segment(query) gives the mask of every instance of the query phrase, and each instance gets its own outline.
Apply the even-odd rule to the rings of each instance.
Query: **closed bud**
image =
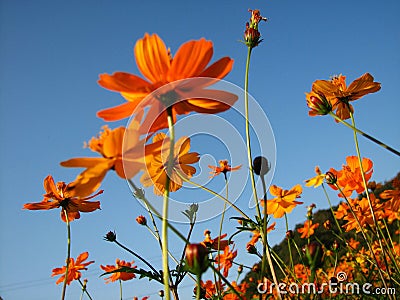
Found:
[[[257,254],[257,250],[255,246],[252,244],[247,244],[246,249],[249,254]]]
[[[335,240],[332,245],[332,249],[336,251],[339,247],[339,244],[337,240]]]
[[[158,293],[158,294],[161,298],[164,297],[164,291],[162,290],[161,289]]]
[[[266,158],[262,156],[257,156],[259,157],[254,158],[253,163],[253,170],[256,175],[263,176],[267,174],[270,170],[270,166],[268,161],[267,158]]]
[[[325,179],[327,183],[332,185],[336,184],[337,180],[337,176],[331,172],[327,172],[325,176]]]
[[[286,238],[288,239],[292,239],[294,236],[294,234],[292,230],[288,230],[286,233]]]
[[[202,244],[189,244],[186,248],[185,254],[186,266],[187,270],[191,273],[199,276],[206,271],[209,265],[208,257],[208,253],[209,253],[206,247]]]
[[[141,215],[136,218],[136,222],[141,225],[145,226],[147,225],[147,221],[145,217],[142,215]]]
[[[323,224],[323,225],[326,230],[330,230],[332,227],[331,221],[330,220],[326,220]]]
[[[325,115],[332,111],[332,106],[330,103],[323,94],[315,93],[316,92],[311,92],[307,94],[306,95],[307,105],[310,109],[309,114],[311,116],[321,115]]]
[[[320,265],[322,261],[322,257],[323,251],[321,245],[317,242],[313,241],[303,247],[303,251],[307,259],[308,264],[311,268],[315,268]]]
[[[109,231],[104,238],[106,240],[110,242],[112,242],[116,241],[116,233],[112,231]]]
[[[240,275],[243,271],[243,265],[242,264],[238,266],[238,270],[237,270]]]

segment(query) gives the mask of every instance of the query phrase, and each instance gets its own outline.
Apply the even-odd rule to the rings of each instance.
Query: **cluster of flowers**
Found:
[[[160,291],[159,295],[168,299],[170,287],[175,299],[179,299],[177,287],[187,274],[196,281],[195,291],[197,299],[237,300],[268,297],[254,293],[255,287],[261,283],[277,285],[278,279],[288,284],[309,282],[319,284],[333,279],[339,271],[349,274],[348,280],[368,280],[378,286],[399,286],[400,262],[400,243],[394,240],[387,226],[400,221],[400,182],[395,179],[391,189],[385,189],[376,195],[377,187],[372,181],[373,165],[372,160],[358,156],[348,156],[341,170],[331,169],[324,173],[316,166],[316,176],[306,181],[305,186],[324,187],[324,182],[338,192],[339,199],[344,199],[332,214],[335,222],[313,223],[313,205],[308,207],[307,220],[295,233],[287,228],[286,235],[290,260],[276,256],[268,244],[267,234],[276,227],[275,219],[286,218],[301,203],[302,185],[298,184],[288,190],[272,184],[268,192],[273,196],[268,199],[264,178],[270,168],[267,159],[260,156],[250,160],[250,174],[260,176],[264,190],[263,197],[256,200],[258,215],[254,220],[237,208],[243,215],[236,218],[240,225],[233,236],[241,232],[251,232],[252,236],[246,245],[246,251],[261,261],[250,268],[235,261],[239,253],[231,239],[221,232],[214,239],[206,229],[204,241],[192,244],[189,240],[196,219],[197,205],[193,204],[183,213],[190,219],[190,231],[185,243],[182,257],[175,270],[170,271],[167,265],[163,272],[158,271],[142,257],[119,243],[115,233],[109,232],[104,238],[122,247],[143,262],[150,270],[138,269],[135,263],[116,259],[116,264],[99,266],[108,276],[105,283],[130,280],[139,274],[163,284],[166,292]],[[180,47],[174,57],[159,36],[147,34],[135,44],[134,51],[137,65],[144,78],[129,73],[100,74],[99,86],[120,93],[128,102],[98,112],[98,116],[106,121],[114,121],[132,117],[129,127],[110,128],[105,125],[97,137],[93,137],[86,146],[100,157],[74,158],[61,162],[62,167],[85,168],[72,183],[55,182],[50,174],[44,181],[45,194],[41,202],[24,204],[24,209],[41,210],[61,208],[61,219],[66,222],[69,230],[70,222],[80,218],[80,213],[92,212],[100,208],[100,202],[91,200],[104,192],[99,189],[107,173],[113,171],[132,185],[138,199],[145,201],[144,193],[130,180],[142,172],[140,181],[144,187],[154,186],[154,195],[163,195],[167,202],[169,193],[179,190],[185,180],[189,180],[197,170],[192,164],[199,162],[199,154],[190,150],[190,137],[181,137],[175,141],[173,128],[178,116],[193,112],[213,114],[228,110],[238,99],[237,95],[225,91],[209,89],[212,84],[225,77],[232,70],[233,60],[227,56],[209,65],[213,52],[213,43],[204,39],[187,42]],[[336,120],[360,133],[355,126],[351,102],[380,89],[380,84],[367,72],[347,87],[344,75],[340,75],[328,80],[318,80],[313,83],[311,92],[305,94],[310,116],[330,114]],[[89,297],[86,287],[87,281],[81,282],[81,272],[94,262],[88,260],[89,252],[83,252],[74,260],[68,253],[66,266],[53,269],[53,276],[61,275],[56,284],[64,282],[63,299],[66,285],[77,279]],[[258,26],[260,21],[267,21],[258,10],[253,10],[244,35],[244,42],[250,52],[262,41]],[[137,223],[148,228],[160,242],[164,260],[168,261],[168,247],[161,241],[152,212],[148,209],[154,228],[150,229],[144,216],[137,216]],[[211,178],[223,174],[227,185],[227,173],[238,170],[242,165],[231,167],[229,160],[221,160],[218,166],[211,166]],[[337,236],[337,240],[329,246],[320,241],[314,232],[321,227]],[[251,269],[255,275],[239,283],[238,279],[244,267]],[[230,282],[227,278],[234,264],[238,265],[238,278]],[[304,248],[300,252],[294,238],[295,234],[306,240]],[[214,273],[214,280],[208,279],[203,281],[201,277],[210,267]],[[291,246],[297,250],[301,263],[293,263]],[[343,230],[354,235],[348,240],[342,237]],[[281,298],[279,291],[274,289],[272,297]],[[321,296],[334,297],[332,293],[327,292]],[[203,78],[194,84],[189,79]],[[345,119],[352,119],[352,125],[346,124]],[[275,270],[278,266],[281,272],[278,277]],[[338,244],[345,244],[342,253]],[[354,193],[363,195],[351,199]],[[161,131],[168,128],[170,135]]]

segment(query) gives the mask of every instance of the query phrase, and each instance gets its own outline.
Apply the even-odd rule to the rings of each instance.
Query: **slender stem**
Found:
[[[226,202],[224,202],[223,211],[221,216],[219,230],[217,248],[217,254],[218,256],[221,249],[220,248],[220,242],[223,228],[223,224],[226,208]],[[225,198],[228,199],[229,192],[228,189],[228,182],[226,173],[224,173],[225,184],[225,188],[226,192]],[[221,295],[220,287],[217,283],[217,281],[214,273],[215,286],[216,286],[217,291],[219,298]],[[218,259],[218,269],[220,269],[220,259]]]
[[[200,300],[201,298],[201,276],[199,275],[197,275],[197,283],[196,296],[196,300]]]
[[[169,155],[167,163],[166,173],[167,173],[164,195],[163,202],[162,228],[162,245],[163,273],[163,277],[165,296],[166,300],[170,300],[170,290],[169,281],[170,277],[168,257],[168,214],[170,181],[174,163],[174,151],[175,135],[173,121],[172,105],[167,108],[167,117],[170,139]]]
[[[83,297],[83,294],[86,293],[86,294],[90,300],[93,300],[91,296],[87,290],[86,284],[82,283],[82,282],[79,278],[78,280],[79,282],[82,287],[82,296],[80,297]]]
[[[372,141],[380,146],[397,155],[400,156],[400,152],[393,148],[389,146],[375,138],[351,125],[343,120],[337,116],[332,112],[328,113],[333,117],[339,122],[357,132],[368,139]]]
[[[116,240],[113,242],[117,244],[117,245],[131,254],[135,257],[142,261],[145,264],[157,275],[160,276],[160,273],[145,259],[132,250],[128,248]]]
[[[194,182],[187,178],[178,170],[176,170],[177,173],[184,181],[189,183],[204,190],[221,199],[231,206],[237,211],[245,218],[249,220],[251,219],[241,210],[241,209],[224,197],[220,195],[214,191],[199,184]]]
[[[360,171],[367,199],[372,218],[376,228],[380,227],[379,226],[377,222],[375,214],[370,197],[365,176],[364,170],[363,168],[361,155],[357,136],[357,131],[354,129],[356,128],[354,116],[349,107],[349,109],[353,130],[353,134],[357,155],[357,156],[360,168]],[[382,243],[380,235],[378,229],[377,231],[377,238],[380,246],[382,250],[384,249]],[[384,261],[386,264],[386,254],[384,251]],[[386,289],[387,286],[386,283],[383,279],[383,283]],[[389,274],[388,272],[390,281],[391,279],[390,272]]]
[[[330,198],[327,192],[324,184],[322,184],[322,186],[323,190],[328,202],[330,209],[330,210],[335,221],[337,227],[340,232],[340,234],[343,234],[342,230],[334,213],[332,204],[331,203]]]
[[[119,280],[119,284],[120,294],[120,300],[124,299],[123,298],[122,289],[122,282],[123,281]]]
[[[239,293],[225,277],[221,274],[219,270],[218,270],[211,264],[210,263],[210,267],[222,280],[233,292],[235,294],[241,299],[242,297]]]
[[[66,263],[65,276],[63,284],[62,293],[61,299],[64,300],[65,298],[67,282],[68,282],[69,262],[70,262],[71,246],[71,233],[70,224],[67,211],[65,210],[67,209],[62,208],[66,221],[67,229],[67,254]]]
[[[249,90],[248,85],[249,87],[249,70],[252,47],[248,47],[247,57],[246,61],[245,78],[244,89],[245,93],[244,97],[245,107],[245,118],[246,142],[247,148],[248,164],[249,168],[253,194],[256,207],[258,216],[261,220],[261,212],[258,199],[255,179],[253,169],[252,162],[253,162],[251,150],[250,131],[249,108],[248,92]]]
[[[277,288],[278,294],[278,298],[280,299],[281,297],[278,288],[278,283],[276,275],[274,266],[272,260],[270,251],[268,243],[267,228],[267,193],[266,184],[265,180],[264,175],[260,175],[263,189],[263,191],[264,197],[263,195],[265,205],[264,208],[264,214],[263,219],[262,232],[261,237],[262,235],[263,249],[262,261],[261,270],[261,280],[263,278],[266,266],[266,260],[267,258],[268,262],[275,286]]]
[[[292,270],[294,267],[293,259],[292,255],[291,246],[291,238],[293,237],[289,237],[287,238],[288,244],[288,249],[290,261],[290,266]],[[290,231],[289,230],[288,218],[286,213],[283,215],[285,216],[286,232]]]
[[[156,216],[157,217],[161,220],[162,220],[161,214],[151,205],[144,195],[143,191],[135,185],[133,181],[131,179],[127,179],[127,180],[130,185],[135,191],[135,192],[134,196],[138,199],[142,200]],[[188,242],[186,238],[179,232],[179,230],[169,223],[168,222],[168,227],[182,240],[185,242]]]

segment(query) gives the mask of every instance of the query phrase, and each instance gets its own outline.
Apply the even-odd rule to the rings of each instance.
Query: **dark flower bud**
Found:
[[[339,247],[339,244],[337,240],[336,239],[332,245],[332,249],[336,251]]]
[[[237,270],[240,275],[243,271],[243,265],[242,264],[238,266],[238,270]]]
[[[313,92],[309,92],[311,93],[306,94],[307,105],[310,109],[309,114],[311,116],[321,115],[325,115],[332,111],[332,106],[330,103],[323,94]]]
[[[326,230],[330,230],[332,227],[331,221],[330,220],[326,220],[323,224],[323,225]]]
[[[270,165],[267,159],[268,158],[266,158],[262,156],[257,156],[259,157],[254,158],[253,163],[253,170],[256,175],[263,176],[267,174],[270,170]]]
[[[249,254],[257,254],[257,250],[255,246],[252,244],[247,244],[246,249]]]
[[[109,231],[104,238],[106,240],[110,242],[115,242],[116,240],[116,233],[112,231]]]
[[[336,184],[337,180],[337,176],[331,172],[327,172],[325,178],[325,179],[327,183],[332,185]]]
[[[164,291],[162,290],[161,289],[158,293],[158,294],[161,298],[164,297]]]
[[[186,246],[185,257],[187,270],[191,273],[196,275],[200,275],[206,271],[209,265],[208,256],[209,253],[207,248],[202,244],[190,244]]]
[[[294,236],[294,234],[292,230],[288,230],[286,233],[286,238],[288,239],[292,239]]]

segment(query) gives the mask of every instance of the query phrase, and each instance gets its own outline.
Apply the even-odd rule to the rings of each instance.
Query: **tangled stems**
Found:
[[[354,116],[349,106],[349,110],[353,129],[353,135],[357,154],[358,162],[360,167],[360,171],[368,203],[371,214],[375,227],[378,228],[379,226],[377,222],[375,214],[369,194],[366,180],[363,167],[362,164],[362,160],[358,141],[356,128]],[[376,231],[379,244],[385,256],[384,259],[385,264],[387,264],[386,259],[386,252],[382,244],[381,236],[379,230]],[[388,273],[390,280],[391,278],[390,273]],[[386,284],[384,281],[383,283],[386,288]],[[382,238],[384,238],[383,235]]]
[[[163,274],[163,278],[165,293],[165,299],[170,300],[170,293],[169,280],[170,272],[169,274],[168,255],[168,211],[169,197],[170,179],[173,167],[174,152],[175,134],[174,130],[173,119],[172,106],[167,107],[167,117],[168,125],[170,136],[170,145],[169,154],[166,173],[167,173],[166,182],[163,201],[162,229],[162,244]]]
[[[329,112],[330,115],[336,120],[354,131],[355,131],[368,139],[372,141],[380,146],[397,155],[400,156],[400,152],[393,148],[389,146],[375,138],[364,132],[356,128],[353,122],[353,125],[351,125],[340,118],[332,112]],[[352,117],[352,112],[351,115]]]
[[[82,288],[81,300],[83,298],[83,294],[86,293],[86,294],[90,300],[93,300],[91,296],[87,290],[86,283],[86,282],[85,280],[83,284],[82,281],[81,282],[80,277],[78,280]]]
[[[66,265],[65,276],[63,284],[62,293],[61,299],[63,300],[65,299],[66,289],[68,278],[69,264],[70,260],[71,246],[71,235],[70,224],[68,216],[66,209],[63,208],[62,210],[64,214],[66,220],[67,230],[67,252]]]

